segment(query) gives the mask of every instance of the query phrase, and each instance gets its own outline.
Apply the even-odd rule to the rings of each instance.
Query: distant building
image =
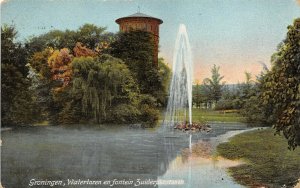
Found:
[[[154,65],[158,66],[158,57],[159,37],[159,25],[163,23],[162,19],[155,18],[139,12],[138,13],[117,19],[116,21],[119,25],[119,30],[123,32],[127,32],[131,30],[140,30],[147,31],[153,34],[154,36],[155,47],[154,56]]]

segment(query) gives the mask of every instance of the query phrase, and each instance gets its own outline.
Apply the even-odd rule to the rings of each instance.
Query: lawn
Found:
[[[262,130],[257,130],[241,134],[231,138],[229,142],[220,144],[217,148],[218,154],[229,159],[242,159],[247,163],[236,167],[229,168],[229,171],[235,180],[241,184],[253,187],[263,186],[268,187],[291,187],[295,185],[300,176],[300,149],[299,147],[292,151],[287,149],[288,145],[286,139],[282,136],[278,135],[274,136],[274,130],[270,128]]]
[[[244,122],[245,120],[245,118],[243,117],[235,111],[219,111],[209,110],[197,109],[193,109],[193,119],[194,121],[198,121],[217,122]]]
[[[219,111],[209,110],[199,109],[193,108],[193,112],[192,113],[193,117],[193,121],[198,122],[245,122],[245,118],[240,115],[237,111]],[[164,114],[162,111],[160,118],[160,120],[163,120],[164,118]]]

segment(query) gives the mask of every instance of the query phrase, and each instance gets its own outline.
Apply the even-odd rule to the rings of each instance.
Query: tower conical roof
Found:
[[[160,24],[164,22],[161,20],[161,19],[150,16],[143,13],[137,12],[137,13],[124,17],[120,18],[116,20],[117,23],[123,19],[138,18],[146,18],[155,19],[159,21],[160,23]]]

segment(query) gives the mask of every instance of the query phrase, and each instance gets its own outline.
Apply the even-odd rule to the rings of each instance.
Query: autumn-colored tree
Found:
[[[57,90],[59,90],[68,85],[69,85],[71,78],[72,73],[71,64],[73,57],[73,55],[71,55],[69,49],[65,48],[64,48],[60,50],[55,50],[50,57],[49,57],[47,62],[50,69],[50,71],[52,75],[52,79],[58,81],[59,81],[62,83],[62,87],[54,88]]]
[[[97,56],[97,53],[94,51],[84,46],[82,43],[78,42],[77,42],[73,50],[75,58],[76,57],[93,57]]]
[[[28,62],[31,67],[32,67],[35,72],[35,73],[39,75],[41,79],[45,79],[50,80],[52,76],[50,71],[50,67],[48,65],[48,61],[49,57],[53,54],[54,51],[53,48],[47,48],[43,50],[42,51],[36,52],[29,58]]]

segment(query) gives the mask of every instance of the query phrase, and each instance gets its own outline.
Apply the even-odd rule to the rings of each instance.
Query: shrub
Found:
[[[141,113],[140,112],[137,108],[131,105],[127,104],[120,104],[114,107],[110,110],[110,114],[108,120],[108,122],[115,123],[132,123],[137,122],[138,119]]]

